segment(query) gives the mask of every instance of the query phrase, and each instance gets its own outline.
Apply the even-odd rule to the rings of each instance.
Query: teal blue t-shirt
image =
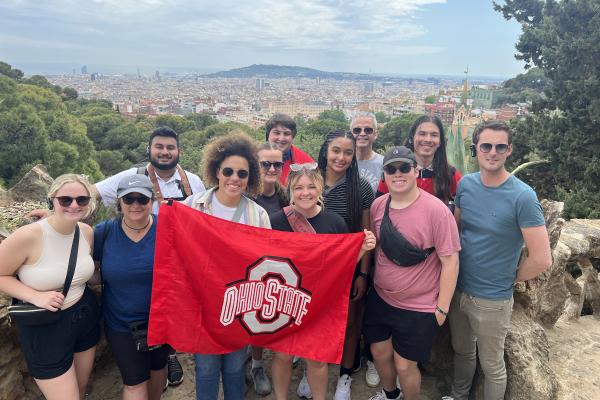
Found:
[[[456,206],[461,209],[460,226],[461,249],[458,288],[467,294],[486,299],[510,299],[513,293],[513,287],[519,258],[524,241],[521,228],[540,226],[545,225],[542,209],[535,193],[531,187],[512,175],[498,187],[484,187],[479,172],[464,176],[459,182],[455,200]]]

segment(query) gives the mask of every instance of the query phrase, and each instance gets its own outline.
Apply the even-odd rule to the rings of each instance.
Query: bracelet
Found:
[[[442,309],[438,306],[436,306],[436,311],[440,312],[443,315],[447,317],[448,313]]]
[[[358,276],[360,276],[366,279],[368,276],[368,274],[364,272],[360,271],[358,272]]]

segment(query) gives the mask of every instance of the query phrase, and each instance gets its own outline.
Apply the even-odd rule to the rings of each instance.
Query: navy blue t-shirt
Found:
[[[133,241],[126,235],[121,226],[120,219],[105,221],[95,226],[94,233],[94,260],[101,263],[103,285],[103,315],[105,322],[111,330],[122,332],[130,331],[128,322],[148,320],[149,316],[151,293],[157,218],[154,216],[151,228],[143,238],[137,243]]]

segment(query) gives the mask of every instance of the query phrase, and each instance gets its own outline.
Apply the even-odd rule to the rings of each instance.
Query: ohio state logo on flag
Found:
[[[175,202],[172,206],[163,205],[160,210],[157,232],[148,340],[150,345],[168,343],[177,350],[190,353],[221,354],[237,350],[247,345],[259,346],[324,362],[340,363],[343,346],[351,281],[364,234],[325,235],[283,232],[239,224],[214,217]]]
[[[246,277],[243,281],[230,283],[224,295],[220,321],[225,327],[238,319],[249,334],[275,333],[292,323],[302,325],[302,319],[308,312],[308,306],[311,300],[311,293],[300,286],[302,278],[300,273],[289,259],[270,256],[264,256],[247,268]]]

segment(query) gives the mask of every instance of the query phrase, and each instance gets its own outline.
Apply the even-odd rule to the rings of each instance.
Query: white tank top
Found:
[[[40,256],[37,262],[33,264],[25,264],[18,269],[18,277],[22,283],[38,291],[48,291],[52,290],[61,291],[67,274],[68,264],[74,233],[67,235],[59,234],[45,219],[37,222],[42,227],[42,248]],[[86,283],[92,276],[94,272],[94,263],[90,253],[90,246],[84,235],[80,232],[78,255],[74,274],[70,288],[63,305],[62,309],[66,309],[81,299]]]

